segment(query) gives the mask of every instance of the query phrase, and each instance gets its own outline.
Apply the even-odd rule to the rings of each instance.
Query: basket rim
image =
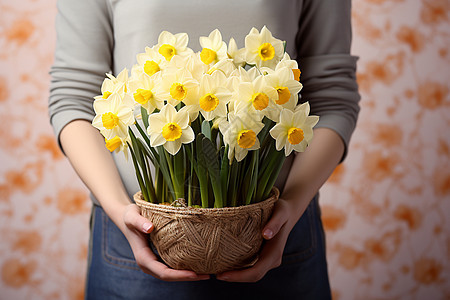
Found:
[[[133,197],[136,204],[143,209],[147,209],[152,211],[167,212],[173,213],[195,215],[199,214],[203,215],[205,214],[209,215],[220,214],[220,215],[227,214],[245,213],[245,212],[263,208],[263,207],[270,206],[276,202],[279,198],[280,193],[277,187],[273,187],[271,194],[268,198],[260,202],[251,204],[234,207],[212,208],[183,207],[178,207],[167,205],[156,204],[148,202],[142,199],[142,195],[141,191],[136,192]]]

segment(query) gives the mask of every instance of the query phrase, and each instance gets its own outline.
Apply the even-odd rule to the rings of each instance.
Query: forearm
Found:
[[[93,127],[88,121],[82,120],[75,120],[64,127],[60,135],[61,144],[71,164],[81,179],[98,200],[105,211],[119,228],[123,230],[124,223],[121,221],[124,209],[130,202],[130,201],[119,174],[111,155],[104,145],[104,141],[98,130]]]
[[[296,212],[296,216],[300,217],[306,209],[310,201],[329,177],[340,161],[344,152],[344,144],[340,136],[333,130],[326,128],[319,128],[314,130],[314,137],[311,143],[305,152],[297,154],[293,163],[281,198],[293,202]]]

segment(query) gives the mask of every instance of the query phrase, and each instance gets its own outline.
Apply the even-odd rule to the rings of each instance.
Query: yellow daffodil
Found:
[[[259,149],[260,143],[257,135],[265,125],[261,122],[260,122],[256,114],[249,114],[245,113],[235,114],[231,111],[228,115],[228,120],[223,120],[219,125],[219,129],[223,136],[223,140],[225,144],[229,145],[228,157],[230,161],[235,157],[237,161],[243,160],[249,151]]]
[[[106,139],[111,139],[117,136],[120,138],[126,138],[128,135],[128,127],[134,124],[135,121],[133,113],[134,102],[129,94],[120,95],[119,93],[113,93],[106,99],[99,99],[94,101],[94,108],[96,115],[92,122],[93,126],[99,129]]]
[[[230,40],[228,44],[228,49],[227,53],[229,58],[232,59],[236,67],[243,66],[245,65],[245,48],[238,49],[236,42],[234,38],[230,38]]]
[[[271,106],[267,111],[267,114],[270,119],[276,122],[279,120],[280,112],[282,108],[286,108],[292,111],[294,110],[297,104],[298,100],[298,94],[302,88],[302,84],[298,81],[294,79],[294,74],[290,68],[286,67],[283,67],[270,72],[265,78],[266,83],[277,91],[278,95],[278,100],[275,101],[275,105]]]
[[[193,53],[191,49],[187,47],[189,39],[187,33],[181,33],[173,34],[167,31],[163,31],[159,36],[158,40],[158,44],[156,46],[157,51],[168,61],[169,61],[176,55],[184,56]]]
[[[146,130],[150,136],[150,142],[152,147],[156,147],[162,145],[170,154],[175,155],[180,149],[182,144],[186,144],[192,142],[195,137],[193,130],[189,125],[189,115],[185,108],[177,112],[175,108],[170,104],[166,104],[159,113],[154,113],[149,116],[149,126]]]
[[[109,139],[105,137],[105,145],[107,149],[111,152],[116,152],[114,153],[123,152],[124,154],[127,161],[128,159],[128,143],[131,143],[130,137],[122,138],[118,136],[114,136],[114,137]]]
[[[270,134],[276,141],[276,148],[279,152],[283,147],[285,150],[285,155],[287,156],[294,150],[298,152],[303,152],[310,142],[313,136],[313,128],[319,120],[319,116],[309,116],[309,103],[307,102],[298,106],[294,112],[288,109],[282,109],[280,116],[280,121],[270,130]]]
[[[107,78],[105,78],[102,84],[101,89],[102,95],[98,96],[93,97],[97,100],[100,99],[108,99],[109,96],[114,93],[122,93],[127,92],[128,71],[125,67],[116,77],[111,74],[108,73],[106,74]]]
[[[282,57],[284,52],[284,45],[282,41],[277,39],[273,37],[270,31],[264,26],[261,31],[261,33],[254,27],[245,38],[246,60],[248,64],[255,65],[259,67],[266,67],[275,68],[275,67]]]
[[[169,104],[175,106],[182,102],[187,106],[189,106],[189,114],[192,122],[197,117],[199,109],[198,92],[199,87],[199,83],[192,76],[188,71],[184,69],[174,70],[167,69],[165,73],[162,77],[161,83],[161,87],[163,92],[163,97],[167,100]]]
[[[201,60],[204,64],[208,65],[216,63],[220,60],[227,58],[227,47],[226,43],[222,39],[222,35],[217,28],[210,33],[208,37],[202,36],[198,39],[202,48],[200,55]]]
[[[145,73],[150,76],[154,75],[162,70],[167,66],[167,62],[164,56],[163,56],[157,51],[153,48],[145,47],[145,53],[139,53],[136,57],[138,64],[140,68],[141,72]]]
[[[217,71],[211,74],[213,75],[205,74],[200,82],[199,103],[200,107],[200,111],[203,116],[207,121],[212,120],[217,117],[226,117],[227,113],[227,108],[226,106],[230,99],[232,95],[230,91],[225,88],[226,84],[226,77],[221,71]]]
[[[148,113],[152,113],[156,109],[161,109],[164,104],[164,99],[161,91],[158,87],[159,81],[157,77],[153,76],[149,76],[145,73],[143,73],[137,78],[131,79],[129,83],[129,87],[130,91],[133,96],[134,100],[147,110]]]
[[[276,90],[272,87],[267,85],[263,75],[257,77],[254,81],[250,82],[240,82],[238,89],[238,98],[234,105],[234,109],[237,111],[246,111],[256,113],[262,117],[266,113],[270,106],[273,106],[275,102],[274,101],[278,100],[278,94]]]

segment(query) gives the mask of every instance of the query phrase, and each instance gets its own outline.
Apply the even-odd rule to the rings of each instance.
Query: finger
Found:
[[[267,242],[264,247],[256,264],[252,267],[247,269],[231,271],[222,273],[217,275],[217,279],[225,281],[236,282],[256,282],[262,279],[269,270],[279,266],[281,264],[282,250],[283,247],[280,247],[283,237],[278,236],[271,240]]]
[[[271,217],[268,222],[264,227],[262,231],[263,237],[268,240],[273,238],[280,230],[283,226],[289,219],[289,213],[287,205],[284,200],[281,199],[277,201],[275,206]]]
[[[148,248],[143,248],[138,254],[140,258],[140,267],[146,271],[150,274],[164,281],[191,281],[206,280],[210,278],[210,275],[200,274],[196,274],[195,272],[188,270],[177,270],[169,268],[167,265],[158,261],[152,251]]]
[[[141,215],[138,206],[134,204],[130,204],[127,208],[127,209],[124,215],[124,221],[126,225],[130,228],[134,228],[141,232],[145,233],[149,233],[153,231],[154,227],[152,223],[147,219]]]

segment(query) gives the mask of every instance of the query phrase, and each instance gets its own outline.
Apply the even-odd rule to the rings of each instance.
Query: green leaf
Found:
[[[149,116],[147,110],[143,107],[141,105],[141,114],[143,123],[146,129],[149,127]]]
[[[195,146],[197,161],[197,176],[199,180],[200,189],[200,193],[202,205],[205,208],[209,207],[208,190],[208,176],[206,164],[202,149],[202,140],[205,136],[200,132],[195,140],[196,148]]]
[[[211,140],[211,126],[209,121],[205,120],[202,123],[202,129],[201,129],[204,136]]]
[[[204,157],[204,162],[206,163],[206,167],[210,176],[213,191],[215,200],[214,203],[214,207],[223,207],[223,199],[220,172],[219,162],[219,158],[216,147],[210,139],[205,136],[202,140],[202,150]]]

